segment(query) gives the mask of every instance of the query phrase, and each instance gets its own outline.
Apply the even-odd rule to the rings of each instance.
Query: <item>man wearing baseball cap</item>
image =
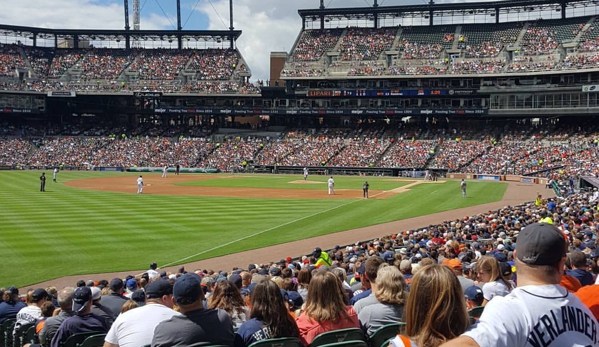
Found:
[[[202,343],[209,345],[220,345],[233,346],[234,338],[231,320],[227,312],[221,309],[203,309],[204,292],[201,287],[201,278],[194,273],[187,273],[176,279],[173,290],[174,300],[182,315],[175,315],[171,318],[160,323],[156,326],[151,347],[182,347]]]
[[[22,326],[30,324],[35,324],[38,320],[43,318],[41,307],[46,301],[50,299],[49,295],[44,288],[38,288],[32,292],[28,293],[29,299],[29,305],[23,308],[17,313],[16,317],[16,321],[13,332],[13,335],[17,333]]]
[[[73,306],[72,306],[74,314],[72,317],[66,319],[60,326],[51,343],[51,347],[61,347],[69,337],[76,334],[92,332],[103,333],[107,333],[109,329],[108,321],[103,317],[92,313],[92,307],[93,295],[90,287],[85,286],[76,288],[73,297]]]
[[[552,224],[536,223],[523,228],[518,237],[516,249],[514,254],[518,276],[518,287],[504,297],[496,297],[487,304],[478,322],[461,336],[442,345],[442,347],[486,347],[491,346],[504,347],[522,347],[535,346],[551,347],[582,346],[598,346],[598,338],[599,324],[587,307],[575,296],[559,285],[566,258],[567,245],[563,233]]]
[[[119,315],[113,324],[105,339],[104,347],[139,347],[151,344],[155,327],[160,323],[174,316],[180,314],[173,310],[173,286],[169,280],[161,279],[149,283],[146,287],[145,292],[146,300],[144,306],[126,312]]]

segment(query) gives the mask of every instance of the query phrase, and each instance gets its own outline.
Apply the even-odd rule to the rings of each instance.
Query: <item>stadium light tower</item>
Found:
[[[133,0],[133,30],[140,30],[140,0]]]
[[[129,15],[128,4],[128,0],[124,0],[124,6],[125,24],[125,30],[130,30],[129,21]]]

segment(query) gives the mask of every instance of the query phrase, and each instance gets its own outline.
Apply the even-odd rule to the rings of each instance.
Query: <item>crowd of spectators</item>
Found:
[[[324,53],[333,49],[336,45],[343,31],[339,29],[327,29],[325,30],[306,30],[302,32],[293,54],[293,59],[295,62],[316,61],[320,60],[320,59]]]
[[[325,73],[325,65],[320,65],[314,66],[305,62],[292,62],[294,63],[287,64],[281,72],[281,77],[322,77]]]
[[[4,139],[0,140],[0,166],[5,166],[16,167],[22,165],[26,162],[27,156],[33,147],[33,143],[30,141],[18,138],[11,138],[9,139]]]
[[[242,170],[249,162],[254,160],[254,157],[263,142],[263,138],[251,137],[243,138],[239,136],[235,137],[231,136],[222,141],[211,144],[213,150],[209,152],[209,154],[199,162],[199,167],[205,167],[216,168],[222,171],[228,172]]]
[[[380,54],[384,51],[390,49],[397,34],[397,28],[382,28],[378,29],[368,28],[349,28],[346,33],[341,39],[339,47],[340,59],[344,61],[378,60]]]
[[[200,80],[229,80],[231,77],[239,61],[239,56],[235,50],[206,49],[204,50],[196,51],[191,58],[186,70],[192,70],[196,72],[196,78]]]
[[[402,65],[393,65],[389,67],[387,71],[389,75],[437,75],[446,74],[448,70],[447,64],[442,61],[436,62],[424,65],[412,65],[409,63]]]
[[[424,59],[428,60],[433,59],[439,59],[444,48],[441,43],[430,43],[410,42],[406,39],[404,39],[399,43],[399,48],[402,59]]]
[[[380,157],[392,143],[388,136],[384,136],[384,129],[363,130],[361,129],[351,138],[346,140],[345,144],[338,154],[328,162],[328,166],[357,167],[372,167],[376,166]]]
[[[486,141],[475,141],[463,140],[459,137],[454,139],[448,139],[442,142],[435,152],[435,154],[429,166],[431,168],[446,168],[452,171],[457,171],[463,166],[468,164],[475,158],[483,153],[490,144]]]
[[[191,53],[190,51],[184,51],[164,49],[153,49],[151,50],[142,50],[133,61],[129,67],[129,71],[135,71],[139,73],[139,78],[143,80],[173,80],[178,74],[184,68],[190,57]]]
[[[384,153],[384,154],[380,160],[380,166],[385,167],[396,167],[419,168],[425,167],[428,160],[434,153],[436,141],[425,140],[419,141],[401,138],[394,143],[394,145],[390,146],[388,151]]]
[[[12,77],[0,82],[0,88],[6,90],[17,90],[41,92],[52,91],[109,92],[159,91],[169,93],[177,92],[186,93],[227,93],[260,94],[259,86],[244,81],[239,72],[248,72],[247,65],[240,63],[240,56],[236,50],[222,49],[185,50],[167,49],[133,49],[129,50],[97,48],[81,49],[53,49],[11,45],[2,47],[0,51],[0,77]],[[16,68],[28,69],[26,62],[31,66],[31,77],[24,80],[16,80]],[[186,71],[185,79],[180,73]]]
[[[463,60],[457,61],[452,65],[451,72],[453,74],[478,74],[499,73],[503,72],[506,62],[503,60]]]
[[[0,77],[5,76],[15,76],[16,70],[18,68],[23,68],[25,64],[23,58],[20,53],[18,46],[14,45],[4,45],[0,44]]]
[[[7,125],[0,139],[2,165],[32,167],[57,166],[78,167],[113,166],[120,167],[173,165],[177,163],[186,167],[213,167],[225,171],[241,170],[249,164],[288,166],[327,166],[441,169],[450,172],[529,175],[549,177],[560,171],[564,175],[598,175],[599,132],[570,129],[556,132],[546,130],[512,131],[502,135],[499,129],[491,129],[481,132],[467,130],[400,132],[386,128],[328,129],[310,131],[295,129],[269,136],[253,137],[228,136],[223,139],[214,136],[209,128],[180,126],[163,127],[146,124],[133,130],[121,127],[104,129],[101,125],[84,127],[68,124],[57,126],[47,126],[41,129],[35,127]],[[15,156],[15,147],[27,149]]]
[[[555,30],[550,27],[542,27],[530,26],[527,30],[521,42],[524,51],[526,55],[540,55],[552,53],[559,46],[559,42],[555,38],[556,34]]]
[[[128,66],[131,61],[133,56],[133,52],[125,50],[91,49],[86,52],[74,66],[74,68],[82,70],[80,78],[83,80],[115,80],[122,72],[126,66]]]

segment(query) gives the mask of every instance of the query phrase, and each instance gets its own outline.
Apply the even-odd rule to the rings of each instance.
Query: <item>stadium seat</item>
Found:
[[[81,333],[70,336],[67,339],[61,346],[62,347],[77,347],[84,342],[87,338],[91,336],[98,335],[98,332],[88,332],[84,333]]]
[[[271,339],[266,339],[252,343],[249,347],[303,347],[303,346],[299,339],[295,338],[275,338]]]
[[[481,316],[484,309],[484,306],[478,306],[473,308],[468,311],[468,315],[473,318],[477,319]]]
[[[23,336],[23,345],[27,343],[39,343],[38,336],[36,333],[36,325],[34,324],[29,327],[26,331]]]
[[[343,329],[335,330],[323,333],[316,336],[310,345],[310,347],[316,347],[340,342],[351,341],[367,341],[362,330],[357,328],[350,328],[348,329]]]
[[[371,347],[381,347],[388,343],[389,339],[394,337],[401,332],[400,330],[405,327],[405,322],[400,322],[398,323],[393,323],[383,326],[378,329],[369,337],[368,342]]]
[[[4,321],[0,327],[0,345],[1,347],[5,347],[12,346],[12,331],[14,327],[16,319],[8,319]]]
[[[369,345],[365,342],[360,340],[349,340],[347,341],[339,342],[322,345],[319,346],[321,347],[366,347]]]
[[[79,343],[75,346],[80,347],[101,347],[103,346],[106,335],[107,334],[95,334],[85,338],[85,340],[81,343]]]
[[[36,324],[33,323],[29,324],[25,324],[20,326],[19,329],[15,330],[15,333],[13,337],[13,346],[16,347],[20,347],[24,345],[25,343],[29,343],[29,341],[25,340],[25,337],[29,329],[33,327],[33,328],[35,332],[35,325]]]

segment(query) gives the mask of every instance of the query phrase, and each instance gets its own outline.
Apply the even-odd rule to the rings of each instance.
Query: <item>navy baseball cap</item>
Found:
[[[149,283],[145,289],[145,295],[147,299],[151,299],[160,298],[165,295],[169,295],[173,293],[173,286],[170,281],[164,279],[160,279]]]
[[[476,302],[481,303],[484,299],[483,292],[481,288],[477,286],[474,285],[469,287],[465,290],[465,295],[466,299]]]
[[[49,298],[49,295],[46,290],[42,288],[37,288],[32,294],[32,301],[34,302],[38,302],[43,299],[46,298],[46,299]]]
[[[85,286],[83,287],[79,287],[75,290],[73,300],[73,306],[72,304],[73,311],[78,312],[78,313],[84,311],[91,300],[93,295],[90,287]]]
[[[131,300],[135,301],[138,305],[138,306],[142,306],[145,305],[146,299],[146,293],[141,289],[134,291],[131,295]]]
[[[193,303],[197,301],[202,297],[201,280],[199,276],[194,273],[188,273],[179,277],[175,282],[173,290],[174,298],[177,304],[184,305],[188,305]]]

